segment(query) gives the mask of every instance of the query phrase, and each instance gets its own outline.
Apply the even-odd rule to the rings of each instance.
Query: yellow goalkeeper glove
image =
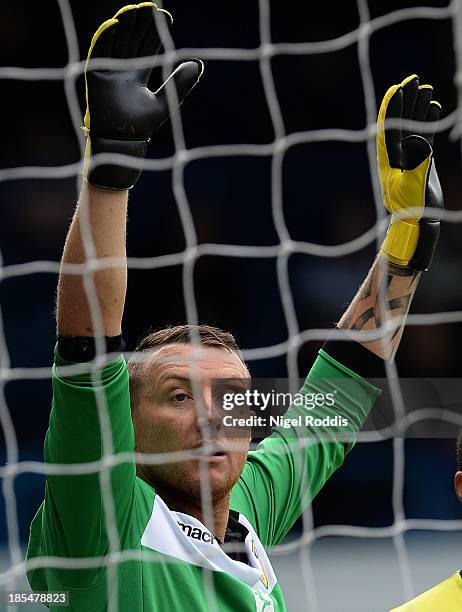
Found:
[[[400,83],[389,88],[382,102],[378,117],[377,134],[377,155],[379,175],[384,206],[393,215],[380,253],[390,261],[400,266],[421,270],[427,270],[431,264],[440,231],[440,214],[432,212],[432,218],[423,218],[425,208],[429,207],[443,210],[444,206],[442,192],[435,166],[432,147],[434,133],[415,131],[411,133],[406,129],[401,129],[399,119],[418,121],[424,126],[427,122],[437,122],[441,108],[438,102],[432,100],[433,88],[429,85],[419,85],[419,78],[413,74]],[[388,127],[383,123],[391,118],[398,122],[398,126]]]
[[[151,67],[136,68],[128,61],[139,57],[156,55],[161,47],[161,43],[154,19],[154,12],[164,13],[172,20],[168,11],[159,8],[152,2],[144,2],[137,5],[128,5],[119,10],[114,17],[101,25],[92,39],[85,72],[87,107],[84,122],[84,130],[87,135],[84,175],[91,184],[102,188],[120,190],[130,189],[137,181],[141,173],[141,160],[144,156],[151,134],[161,126],[169,117],[165,83],[153,93],[147,86],[152,71]],[[204,68],[201,60],[190,60],[180,64],[172,74],[180,104],[198,82]],[[90,164],[90,153],[94,155],[102,153],[123,154],[135,158],[135,162],[130,166],[102,164]],[[127,60],[127,67],[123,69],[116,68],[94,69],[87,63],[93,58],[114,58]]]

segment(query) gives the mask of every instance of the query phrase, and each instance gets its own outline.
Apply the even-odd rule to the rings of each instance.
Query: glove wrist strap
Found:
[[[93,185],[100,188],[116,190],[127,190],[132,188],[138,180],[141,174],[141,169],[139,165],[140,160],[144,157],[146,150],[147,140],[122,140],[102,138],[91,136],[91,150],[92,156],[102,153],[114,153],[126,155],[135,158],[133,167],[129,167],[121,165],[106,164],[98,165],[94,164],[91,158],[89,163],[88,182]]]
[[[436,247],[440,231],[440,220],[421,219],[416,223],[397,219],[393,219],[388,229],[387,234],[380,251],[383,256],[393,263],[399,266],[412,268],[421,271],[426,271],[430,267]]]
[[[397,265],[407,267],[409,264],[416,249],[419,238],[419,225],[418,221],[402,220],[393,218],[387,232],[387,234],[381,248],[381,253],[389,260]]]

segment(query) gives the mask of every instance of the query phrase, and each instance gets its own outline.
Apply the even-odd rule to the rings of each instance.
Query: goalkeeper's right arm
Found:
[[[85,117],[88,157],[84,172],[85,184],[66,240],[58,286],[57,317],[58,342],[53,371],[53,402],[44,450],[46,464],[88,464],[100,461],[103,453],[131,453],[134,449],[134,435],[130,409],[128,371],[121,355],[97,370],[89,366],[80,373],[71,376],[61,368],[69,363],[91,361],[95,351],[94,335],[106,336],[107,352],[119,352],[121,347],[121,326],[126,290],[127,273],[125,243],[128,191],[137,181],[141,172],[141,161],[151,134],[169,118],[165,87],[160,87],[155,94],[147,88],[151,69],[92,70],[90,63],[86,69],[87,92],[87,111]],[[47,556],[85,557],[105,554],[109,547],[107,518],[120,537],[121,546],[129,545],[132,536],[130,505],[136,492],[136,472],[134,462],[128,461],[111,468],[109,477],[114,498],[113,515],[108,515],[107,497],[102,489],[103,479],[96,466],[91,472],[79,469],[75,475],[48,474],[44,501],[32,522],[27,558]],[[155,55],[160,45],[153,14],[157,10],[154,3],[147,3],[126,7],[101,26],[93,38],[89,54],[93,58],[132,58]],[[33,590],[64,590],[63,586],[77,588],[73,598],[85,597],[85,585],[97,585],[104,568],[76,571],[41,568],[27,572]],[[202,72],[202,63],[194,60],[183,63],[172,74],[180,103],[197,82]],[[90,258],[117,258],[117,264],[100,268],[89,277],[65,268],[67,264],[83,264]],[[106,153],[127,155],[132,158],[126,167],[118,157],[116,166],[109,158],[98,164],[93,156]],[[108,437],[103,435],[101,421],[105,414]]]
[[[90,258],[118,258],[119,264],[106,267],[94,272],[94,294],[91,287],[91,279],[82,275],[69,274],[63,268],[59,278],[57,308],[57,327],[59,337],[92,337],[96,334],[112,337],[120,335],[126,288],[125,234],[128,190],[135,184],[141,173],[141,161],[151,134],[167,120],[169,115],[165,86],[160,87],[154,94],[147,87],[151,69],[91,70],[91,65],[86,65],[87,107],[84,128],[88,137],[85,176],[86,181],[67,237],[62,264],[82,264]],[[93,37],[88,58],[131,58],[154,55],[159,51],[160,43],[153,16],[154,4],[146,2],[137,6],[131,5],[120,10],[114,17],[103,24]],[[172,75],[180,103],[197,83],[203,71],[202,62],[194,60],[182,63]],[[96,164],[93,156],[106,153],[127,155],[134,158],[129,167],[108,163]],[[98,309],[92,301],[92,295],[97,301]]]

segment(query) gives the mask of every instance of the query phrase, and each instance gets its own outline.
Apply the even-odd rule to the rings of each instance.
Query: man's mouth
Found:
[[[205,450],[204,445],[200,445],[192,448],[195,452],[194,454],[200,457],[211,458],[226,457],[227,453],[224,450],[215,448],[215,451],[213,448],[209,451]]]
[[[203,455],[203,460],[204,460],[210,464],[210,463],[214,464],[218,464],[226,461],[227,459],[227,454],[223,451],[217,451],[207,455]]]

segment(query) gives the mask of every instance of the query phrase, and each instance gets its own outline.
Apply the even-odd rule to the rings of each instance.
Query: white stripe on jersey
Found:
[[[141,545],[183,561],[215,571],[222,571],[245,583],[255,590],[261,593],[270,593],[278,581],[265,550],[253,528],[250,523],[244,515],[239,514],[239,522],[245,526],[249,532],[244,543],[250,565],[232,559],[224,552],[211,532],[197,519],[187,514],[171,511],[160,497],[156,495],[152,513],[141,539]],[[267,606],[255,593],[257,604],[270,612]]]

